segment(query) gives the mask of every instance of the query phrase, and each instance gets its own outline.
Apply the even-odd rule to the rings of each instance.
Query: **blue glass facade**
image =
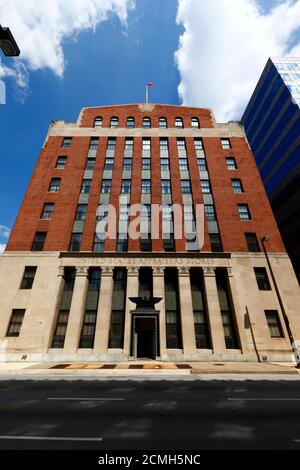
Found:
[[[288,58],[269,59],[242,118],[242,122],[245,128],[246,134],[253,152],[286,247],[291,258],[299,281],[300,279],[300,250],[298,241],[300,236],[300,59]]]

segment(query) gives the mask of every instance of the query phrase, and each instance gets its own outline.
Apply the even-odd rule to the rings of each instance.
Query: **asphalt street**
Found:
[[[0,449],[65,449],[108,450],[205,450],[218,449],[243,450],[267,449],[300,450],[300,380],[247,380],[239,381],[227,380],[136,380],[98,381],[38,380],[0,381]]]

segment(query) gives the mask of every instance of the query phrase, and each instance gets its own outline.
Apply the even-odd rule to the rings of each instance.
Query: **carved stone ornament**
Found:
[[[93,257],[89,258],[68,258],[63,260],[65,266],[81,265],[80,267],[88,266],[102,268],[102,273],[104,268],[125,267],[123,268],[137,267],[135,268],[144,267],[160,268],[163,269],[167,267],[181,267],[190,268],[195,267],[212,268],[221,267],[226,268],[230,267],[230,259],[198,258],[158,258],[160,257],[146,258],[141,257],[139,258],[121,258],[123,257],[115,258],[106,258]]]
[[[76,275],[79,276],[88,276],[88,270],[89,268],[85,266],[76,266]]]
[[[203,267],[203,275],[206,276],[215,276],[215,268],[213,267]]]

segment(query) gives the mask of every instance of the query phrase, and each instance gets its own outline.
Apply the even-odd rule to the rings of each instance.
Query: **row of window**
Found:
[[[136,122],[134,117],[128,117],[126,121],[126,128],[131,129],[136,128]],[[152,121],[150,117],[144,117],[142,121],[142,128],[148,129],[152,127]],[[164,129],[168,128],[168,121],[166,117],[161,117],[158,121],[158,127]],[[119,128],[119,117],[113,116],[110,120],[110,128]],[[94,119],[94,128],[102,128],[103,124],[103,117],[99,116]],[[180,129],[184,128],[184,120],[180,117],[176,117],[174,123],[176,128],[180,128]],[[199,129],[200,127],[200,120],[196,117],[192,117],[190,123],[191,127]]]

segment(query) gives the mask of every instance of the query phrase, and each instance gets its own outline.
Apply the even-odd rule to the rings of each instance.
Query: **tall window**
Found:
[[[81,251],[80,250],[82,238],[82,233],[73,233],[71,237],[70,247],[70,251],[75,252]]]
[[[201,182],[201,187],[203,195],[204,194],[210,194],[211,192],[210,181],[206,179],[201,179],[200,184]]]
[[[240,220],[247,221],[247,220],[251,220],[251,217],[248,205],[246,204],[238,204],[238,211],[240,216]]]
[[[127,234],[125,233],[119,233],[117,238],[117,242],[116,251],[119,252],[127,252],[128,250],[128,241]]]
[[[181,171],[188,171],[188,160],[184,158],[180,158],[179,161],[179,167]]]
[[[113,279],[114,279],[114,283],[112,299],[112,305],[111,320],[109,336],[109,348],[123,348],[124,331],[125,313],[126,300],[126,296],[127,274],[126,269],[115,269]]]
[[[274,310],[266,310],[265,312],[266,318],[270,333],[272,339],[273,338],[282,338],[284,337],[283,332],[280,321],[278,311]]]
[[[151,192],[151,180],[147,179],[142,179],[142,194],[150,194]]]
[[[59,178],[52,178],[50,183],[49,190],[47,191],[54,193],[59,192],[61,183],[61,179]]]
[[[191,185],[189,180],[181,180],[181,188],[182,194],[191,194]]]
[[[72,142],[72,138],[70,137],[67,137],[63,138],[62,144],[62,148],[66,148],[67,149],[71,147]]]
[[[80,340],[79,344],[79,348],[93,348],[97,315],[98,303],[100,286],[101,282],[101,270],[97,268],[90,268],[88,276],[88,286],[86,298],[85,312],[83,322]]]
[[[203,149],[203,142],[201,138],[196,138],[194,139],[195,149],[197,151],[202,151]]]
[[[201,270],[197,269],[190,269],[190,277],[192,297],[193,312],[194,316],[194,321],[196,344],[197,349],[211,349],[211,344],[208,324],[207,317],[207,308],[205,296],[205,291],[203,277]]]
[[[127,118],[126,127],[131,129],[134,128],[135,128],[135,119],[133,117],[129,117]]]
[[[143,120],[143,128],[151,128],[151,119],[148,117],[144,117]]]
[[[112,117],[111,120],[110,124],[110,128],[118,128],[119,126],[119,118],[117,117]]]
[[[204,172],[208,171],[206,162],[205,158],[198,158],[197,161],[199,170],[202,172]]]
[[[129,217],[129,205],[125,204],[121,204],[120,206],[119,219],[123,221],[127,221]]]
[[[163,179],[161,182],[162,192],[162,194],[171,194],[171,181],[167,179]]]
[[[183,123],[183,119],[179,117],[178,117],[176,118],[175,119],[175,127],[178,128],[182,128],[184,127]]]
[[[123,179],[125,180],[122,180],[121,193],[124,194],[130,194],[131,188],[131,180],[127,179]]]
[[[169,171],[169,159],[167,158],[161,158],[160,161],[160,165],[161,171]]]
[[[160,151],[166,151],[167,153],[168,149],[168,138],[161,138],[160,141]]]
[[[46,238],[46,232],[36,232],[32,247],[32,251],[43,251],[44,245]]]
[[[172,268],[166,268],[164,276],[165,282],[165,299],[166,321],[166,329],[167,349],[180,349],[182,346],[181,325],[180,318],[180,305],[179,296],[178,275],[177,270]]]
[[[102,185],[101,192],[103,194],[109,194],[111,190],[111,180],[109,179],[105,179],[102,181]]]
[[[224,138],[220,140],[222,141],[221,142],[223,150],[227,150],[231,149],[231,144],[229,139]]]
[[[186,146],[185,139],[183,138],[178,138],[177,140],[177,144],[178,152],[181,153],[186,153]]]
[[[102,117],[96,117],[94,121],[94,128],[101,128],[102,126],[103,121]]]
[[[143,158],[142,161],[142,170],[147,171],[151,171],[151,159],[149,158]]]
[[[199,119],[195,117],[192,117],[191,120],[191,127],[194,128],[198,128],[199,130],[200,126]]]
[[[92,171],[94,170],[95,164],[95,158],[87,158],[86,165],[86,166],[85,170]]]
[[[104,234],[101,234],[101,236],[97,234],[95,234],[94,242],[93,247],[93,252],[99,253],[97,252],[102,252],[104,251],[104,247],[105,241]]]
[[[58,169],[64,169],[66,165],[67,159],[67,157],[65,156],[61,156],[57,158],[56,167]]]
[[[271,289],[270,283],[269,281],[267,272],[265,268],[261,267],[259,268],[254,268],[254,271],[257,283],[259,290],[268,291],[272,290]]]
[[[25,269],[23,276],[23,278],[21,284],[20,289],[31,289],[33,284],[37,268],[36,266],[26,266]]]
[[[51,219],[54,208],[54,203],[45,203],[43,207],[43,209],[41,215],[41,219],[45,220],[49,220]]]
[[[166,129],[167,127],[167,119],[163,117],[159,118],[159,128],[161,128]]]
[[[241,180],[239,179],[232,179],[231,181],[234,194],[235,193],[242,193],[244,192]]]
[[[151,139],[149,138],[143,138],[142,144],[143,146],[143,152],[146,151],[146,152],[150,152],[151,148]]]
[[[52,348],[62,348],[64,347],[65,337],[66,335],[69,316],[69,310],[65,310],[61,309],[63,310],[59,310],[55,329],[52,344]]]
[[[150,252],[152,248],[152,242],[151,238],[149,234],[146,237],[146,234],[143,234],[140,239],[140,248],[141,252]]]
[[[132,169],[132,159],[130,158],[124,158],[123,163],[123,171],[131,171]]]
[[[89,194],[90,192],[92,181],[91,179],[83,179],[82,184],[81,193],[84,194]]]
[[[13,309],[8,328],[6,336],[9,337],[18,337],[20,333],[23,320],[25,313],[25,309]]]
[[[220,234],[218,233],[210,233],[209,235],[211,247],[212,252],[219,253],[217,252],[222,252],[223,250]]]
[[[216,220],[215,213],[214,205],[212,204],[208,204],[204,205],[205,210],[205,214],[208,221],[214,221]]]
[[[247,245],[249,252],[260,252],[260,249],[257,237],[258,236],[254,233],[245,233],[245,237],[246,239]]]
[[[99,138],[97,137],[92,137],[90,141],[90,143],[89,150],[92,151],[96,151],[98,147],[99,142]]]
[[[226,349],[238,349],[238,343],[235,324],[233,306],[231,301],[231,297],[228,282],[228,278],[225,270],[221,268],[220,269],[216,268],[216,277],[217,287],[222,318],[225,339]]]
[[[69,312],[71,305],[74,287],[75,281],[76,271],[74,267],[65,267],[64,270],[64,285],[62,295],[60,301],[59,310],[58,314],[52,342],[52,348],[63,348],[68,324]]]
[[[114,159],[112,158],[106,158],[105,161],[104,170],[112,171],[114,166]]]
[[[107,150],[115,150],[116,144],[116,138],[109,138],[107,142]]]
[[[229,157],[227,158],[226,159],[227,169],[231,171],[236,170],[237,168],[237,166],[236,161],[234,157]]]
[[[133,138],[126,138],[125,141],[125,150],[127,151],[131,151],[132,153],[134,142]]]
[[[77,209],[75,220],[80,221],[84,221],[86,217],[87,208],[87,204],[78,204]]]

